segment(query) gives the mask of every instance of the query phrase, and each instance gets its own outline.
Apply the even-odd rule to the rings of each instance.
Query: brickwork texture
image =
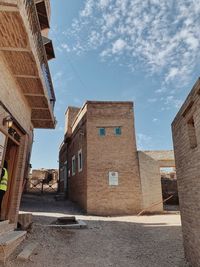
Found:
[[[199,110],[200,102],[200,81],[198,80],[186,100],[172,124],[174,146],[177,174],[180,208],[181,214],[185,253],[186,257],[193,267],[200,267],[200,217],[199,213],[200,209],[200,108]]]
[[[144,154],[138,154],[136,144],[133,106],[133,102],[109,102],[87,101],[82,109],[69,107],[66,113],[66,119],[65,136],[64,141],[60,148],[60,169],[62,169],[67,160],[67,171],[68,177],[63,179],[67,179],[68,195],[71,200],[76,202],[85,210],[90,214],[105,215],[115,215],[136,214],[145,208],[148,211],[163,211],[160,173],[158,161]],[[82,171],[78,169],[79,155],[80,150],[82,153]],[[117,185],[111,181],[111,173],[117,174]],[[75,162],[75,172],[73,172],[72,160],[73,158]],[[116,128],[120,128],[120,133],[116,134]],[[159,203],[156,207],[152,208],[152,204]],[[104,134],[99,134],[103,128]],[[60,187],[63,188],[63,180]]]

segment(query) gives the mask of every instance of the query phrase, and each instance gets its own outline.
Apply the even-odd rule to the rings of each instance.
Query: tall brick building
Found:
[[[90,214],[108,215],[123,214],[133,214],[137,213],[143,209],[147,211],[163,211],[162,199],[160,169],[159,156],[155,159],[155,153],[149,156],[147,152],[137,152],[134,123],[133,102],[111,102],[87,101],[82,108],[68,107],[66,114],[66,123],[64,140],[60,148],[60,191],[67,192],[69,199],[76,202]]]
[[[29,163],[33,138],[33,132],[34,128],[55,128],[55,119],[53,113],[55,100],[55,96],[48,64],[48,60],[54,57],[53,47],[51,41],[47,38],[49,25],[50,9],[49,1],[35,0],[1,0],[0,3],[0,92],[0,166],[2,169],[5,159],[8,163],[9,183],[7,192],[4,197],[3,208],[1,215],[1,219],[7,219],[16,224],[17,219],[24,178],[28,177]]]
[[[193,267],[200,267],[200,217],[199,213],[200,209],[200,107],[200,80],[198,79],[187,98],[177,115],[172,124],[174,147],[177,172],[177,176],[179,196],[181,214],[184,245],[186,257]]]

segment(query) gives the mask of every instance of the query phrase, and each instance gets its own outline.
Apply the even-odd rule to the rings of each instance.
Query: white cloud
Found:
[[[94,1],[92,0],[87,0],[84,8],[80,13],[80,16],[83,17],[88,17],[92,14],[94,3]]]
[[[167,90],[167,88],[166,87],[162,87],[156,90],[155,91],[156,94],[161,94],[166,92]]]
[[[152,118],[154,119],[151,121],[156,122],[159,120],[157,118]]]
[[[119,39],[115,41],[112,46],[112,52],[113,54],[121,52],[126,46],[126,42],[124,40],[120,39]]]
[[[99,7],[103,9],[107,7],[109,4],[110,0],[100,0],[99,3]]]
[[[176,98],[174,95],[170,95],[166,97],[164,104],[169,108],[173,107],[174,108],[179,109],[183,103],[183,100],[181,99]],[[163,111],[165,109],[164,107]]]
[[[62,47],[65,51],[70,52],[71,50],[69,46],[65,43],[62,43],[61,45],[61,49]]]
[[[175,86],[182,86],[187,83],[190,77],[198,63],[200,58],[200,34],[199,30],[200,18],[200,6],[199,1],[189,0],[164,0],[160,1],[156,0],[148,0],[143,1],[139,0],[86,0],[84,7],[80,12],[80,16],[74,20],[70,32],[67,36],[72,40],[72,46],[70,49],[78,54],[94,49],[98,49],[101,58],[113,57],[115,63],[115,58],[121,57],[131,69],[135,69],[135,59],[146,69],[147,73],[158,73],[163,75],[163,87],[168,86],[171,82]],[[162,93],[164,89],[158,89],[156,93]]]
[[[149,149],[152,147],[152,137],[148,136],[147,135],[142,133],[138,133],[137,136],[137,146],[138,150],[142,150]]]
[[[175,78],[178,74],[179,73],[179,69],[176,67],[172,67],[169,71],[168,75],[166,76],[165,80],[168,81]]]

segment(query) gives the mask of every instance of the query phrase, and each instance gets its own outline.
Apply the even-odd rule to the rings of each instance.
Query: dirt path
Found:
[[[38,246],[30,261],[23,263],[16,260],[16,252],[7,263],[7,266],[26,267],[64,267],[68,266],[73,267],[107,267],[111,266],[118,267],[188,267],[184,260],[180,222],[180,215],[174,215],[145,216],[139,217],[135,216],[117,217],[108,217],[86,216],[78,208],[68,201],[60,202],[55,202],[52,197],[39,197],[25,196],[22,203],[21,210],[26,211],[33,212],[34,216],[34,223],[32,231],[28,235],[26,240],[18,250],[18,252],[27,244],[31,242],[38,242]],[[75,214],[77,218],[84,220],[88,225],[88,229],[76,230],[49,229],[46,225],[56,219],[54,218],[68,214]]]

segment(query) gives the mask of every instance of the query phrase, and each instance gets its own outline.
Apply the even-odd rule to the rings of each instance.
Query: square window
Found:
[[[106,134],[106,129],[104,128],[99,128],[99,135],[101,136],[105,136]]]
[[[121,136],[122,130],[121,132],[121,127],[115,127],[114,131],[115,135],[119,136],[120,134]]]

